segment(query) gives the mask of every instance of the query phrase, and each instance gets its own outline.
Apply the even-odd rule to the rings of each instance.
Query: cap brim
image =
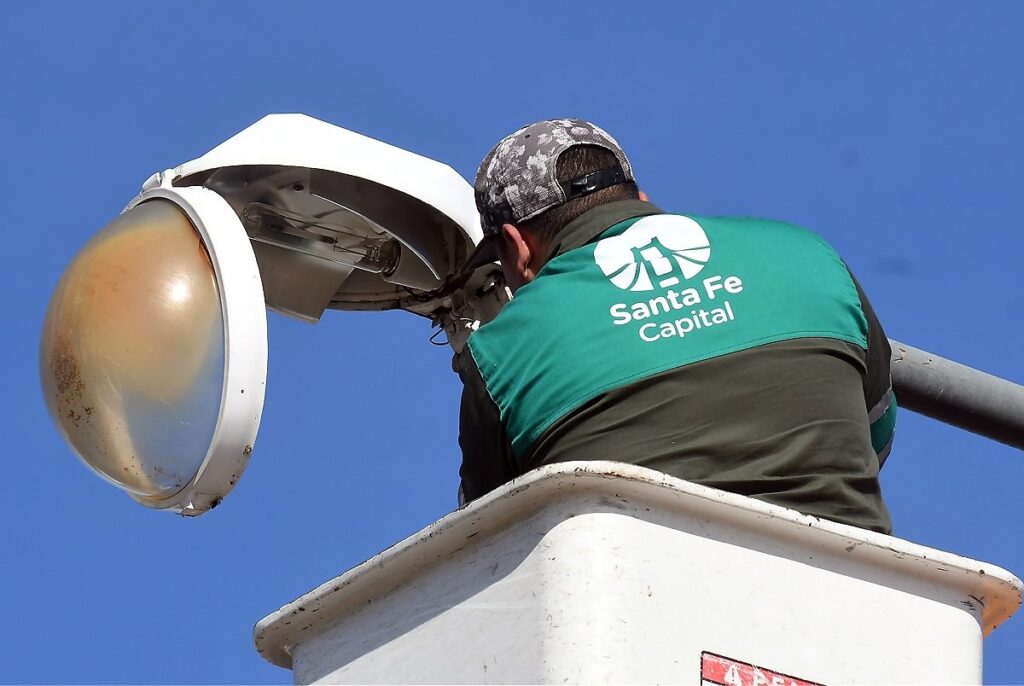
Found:
[[[497,262],[498,258],[496,236],[485,236],[477,246],[473,252],[459,270],[457,274],[465,274],[473,271],[489,263]]]

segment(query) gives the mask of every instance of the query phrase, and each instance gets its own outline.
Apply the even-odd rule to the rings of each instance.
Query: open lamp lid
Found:
[[[146,186],[169,182],[174,186],[202,186],[215,191],[229,203],[252,240],[263,279],[267,307],[311,322],[319,319],[325,309],[376,310],[408,307],[442,290],[483,236],[470,184],[448,165],[302,114],[275,114],[266,116],[202,156],[151,178]]]

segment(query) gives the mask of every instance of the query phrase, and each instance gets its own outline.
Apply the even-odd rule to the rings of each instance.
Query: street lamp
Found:
[[[455,276],[458,267],[482,236],[470,185],[446,165],[303,115],[269,115],[197,159],[150,177],[122,214],[93,237],[74,259],[56,288],[46,316],[40,353],[43,390],[50,413],[69,444],[90,468],[146,506],[195,516],[215,507],[238,481],[253,450],[263,406],[267,365],[266,307],[312,323],[328,309],[376,310],[403,309],[426,317],[445,330],[453,349],[460,350],[469,332],[496,314],[508,297],[495,269],[482,268],[468,278]]]

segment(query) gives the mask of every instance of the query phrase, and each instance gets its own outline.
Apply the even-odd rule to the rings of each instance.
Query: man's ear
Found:
[[[502,265],[517,276],[523,283],[527,283],[533,279],[535,272],[531,267],[531,263],[534,253],[533,241],[516,226],[507,223],[502,226],[501,236],[502,246]]]
[[[638,190],[638,197],[641,201],[648,202],[649,202],[649,197],[644,191],[640,190]]]

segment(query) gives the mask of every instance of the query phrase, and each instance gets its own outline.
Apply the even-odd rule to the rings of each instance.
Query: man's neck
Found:
[[[545,263],[564,253],[590,243],[611,226],[630,218],[661,213],[660,209],[652,203],[636,199],[630,199],[604,203],[588,210],[570,222],[557,233],[547,247]]]

